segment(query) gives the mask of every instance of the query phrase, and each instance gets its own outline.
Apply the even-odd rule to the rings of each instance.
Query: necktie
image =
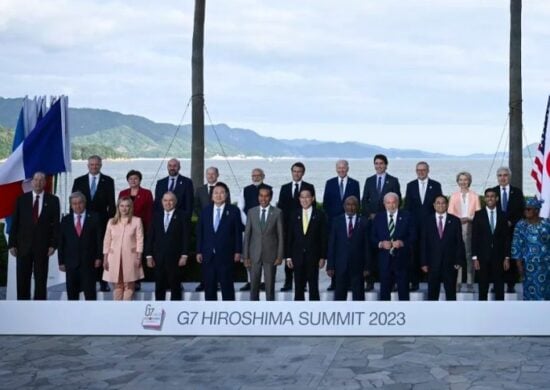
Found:
[[[424,204],[426,188],[426,184],[425,181],[421,181],[421,203]]]
[[[212,193],[214,186],[210,185],[209,188],[208,192],[209,196],[210,199],[212,197]]]
[[[293,196],[294,199],[298,199],[299,195],[299,187],[298,183],[295,183],[295,186]]]
[[[170,222],[170,215],[171,214],[167,213],[165,214],[164,227],[165,232],[167,232]]]
[[[81,218],[82,218],[81,214],[78,214],[77,217],[77,219],[75,227],[77,235],[80,237],[82,232],[82,223]]]
[[[351,238],[354,229],[353,224],[353,217],[351,216],[349,216],[348,231],[348,238]]]
[[[495,210],[491,210],[490,215],[490,220],[491,232],[494,233],[495,228],[494,211]]]
[[[303,213],[302,224],[304,236],[307,232],[309,221],[308,214],[306,210],[303,210]]]
[[[90,190],[91,198],[93,199],[95,195],[97,188],[97,184],[96,180],[97,180],[96,176],[93,176],[92,179]]]
[[[443,216],[439,216],[438,229],[438,231],[440,239],[442,239],[443,235],[443,230],[444,232],[443,225]]]
[[[33,218],[33,221],[35,224],[38,223],[39,215],[39,200],[40,196],[38,195],[37,194],[34,202],[33,205],[33,210],[32,214]]]
[[[340,193],[340,197],[343,201],[344,195],[344,179],[341,179],[340,182],[340,187],[339,185]]]
[[[264,207],[261,212],[260,223],[261,230],[263,231],[265,227],[266,223],[266,210]]]
[[[217,232],[221,219],[221,207],[217,207],[216,210],[216,214],[214,222],[214,231]]]
[[[378,176],[377,186],[377,190],[379,194],[382,192],[382,177],[380,176]]]
[[[393,238],[395,231],[395,224],[393,214],[394,213],[390,214],[390,219],[388,225],[389,235],[391,240],[393,240]]]
[[[173,192],[175,187],[175,178],[171,178],[170,180],[169,191]]]
[[[503,187],[502,190],[502,210],[503,212],[507,212],[508,199],[507,190],[506,192],[506,187]]]

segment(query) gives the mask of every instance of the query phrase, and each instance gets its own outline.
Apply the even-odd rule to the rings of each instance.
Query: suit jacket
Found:
[[[283,259],[284,255],[284,246],[283,219],[281,210],[271,205],[266,213],[266,223],[263,231],[260,224],[260,206],[252,207],[248,212],[244,236],[243,255],[244,259],[250,259],[254,262],[273,262],[277,259]]]
[[[137,253],[143,253],[144,245],[144,238],[142,222],[139,217],[134,216],[129,223],[124,223],[120,221],[116,224],[113,224],[113,219],[109,220],[106,230],[103,245],[103,253],[108,256],[109,270],[104,270],[103,279],[109,282],[117,283],[119,280],[119,270],[122,268],[124,282],[130,282],[144,278],[143,267],[135,267],[135,260],[137,257]]]
[[[456,265],[463,267],[466,265],[465,256],[465,249],[462,237],[462,231],[461,222],[459,218],[447,213],[447,215],[442,239],[440,238],[436,221],[435,213],[425,221],[422,231],[422,249],[421,266],[428,266],[431,272],[438,272],[442,269],[446,270],[451,269]]]
[[[340,215],[334,218],[329,236],[328,247],[327,266],[327,270],[335,270],[336,274],[345,274],[348,270],[351,274],[362,275],[364,270],[367,270],[370,242],[368,235],[367,237],[369,219],[358,215],[357,214],[353,231],[351,237],[348,237],[348,227],[349,221],[347,215]]]
[[[335,177],[328,180],[325,185],[323,200],[323,208],[327,216],[330,225],[333,218],[344,213],[345,212],[343,204],[346,198],[353,195],[360,201],[360,189],[359,182],[349,177],[345,189],[343,198],[340,197],[339,177]]]
[[[279,194],[279,198],[277,206],[283,213],[283,218],[285,229],[291,218],[296,210],[301,210],[301,206],[299,201],[299,197],[294,198],[293,193],[294,195],[293,181],[282,186]],[[313,185],[307,182],[302,181],[301,185],[300,190],[305,189],[309,189],[315,196],[315,189]],[[316,202],[313,204],[315,209]]]
[[[48,247],[57,248],[58,244],[60,212],[59,199],[54,195],[44,192],[43,204],[41,212],[38,219],[38,223],[35,224],[33,220],[33,191],[21,195],[17,200],[15,210],[12,216],[12,223],[8,246],[9,248],[16,247],[19,256],[26,256],[32,253],[47,256]]]
[[[97,185],[94,199],[91,199],[89,176],[88,174],[83,175],[75,179],[73,185],[72,192],[80,191],[86,198],[86,209],[97,213],[104,228],[105,227],[109,219],[114,216],[116,211],[115,194],[115,189],[114,180],[110,177],[101,173]]]
[[[150,227],[153,214],[153,197],[151,191],[145,188],[139,187],[138,192],[133,203],[134,215],[141,218],[143,223],[144,231],[148,231],[149,227]],[[131,190],[129,187],[128,189],[122,190],[119,194],[119,199],[123,197],[130,197]]]
[[[416,231],[414,222],[409,213],[405,210],[399,210],[395,219],[395,229],[393,237],[393,241],[400,240],[403,242],[404,246],[398,249],[395,249],[391,255],[389,250],[378,249],[378,262],[389,262],[390,258],[397,260],[402,267],[408,267],[411,254],[411,246],[416,238]],[[380,241],[391,241],[388,225],[387,212],[385,210],[377,213],[372,223],[370,240],[373,247],[378,248]],[[369,264],[369,270],[372,270],[372,264]]]
[[[326,259],[327,253],[327,223],[325,213],[317,209],[313,203],[312,211],[306,234],[303,233],[302,216],[302,208],[295,211],[289,222],[287,233],[286,258],[291,258],[295,264],[305,261],[317,262],[321,259]]]
[[[485,207],[475,213],[472,228],[472,257],[476,256],[480,263],[499,262],[503,262],[505,257],[511,257],[511,231],[508,225],[505,214],[497,209],[495,209],[496,227],[492,233],[489,220],[489,214]]]
[[[513,227],[519,220],[523,218],[523,214],[525,206],[525,200],[524,195],[521,189],[516,187],[510,186],[508,197],[508,201],[507,210],[505,214],[507,220],[511,222]],[[502,211],[501,204],[500,193],[500,185],[493,188],[497,193],[499,197],[499,201],[497,203],[497,207],[499,211]]]
[[[61,219],[60,231],[60,235],[58,251],[58,259],[59,265],[65,265],[67,270],[75,270],[80,268],[95,269],[94,264],[96,259],[102,259],[103,232],[104,228],[97,214],[93,212],[87,212],[82,227],[81,235],[77,236],[74,219],[74,215],[72,212]]]
[[[235,205],[225,205],[217,231],[214,231],[214,204],[212,203],[202,210],[197,226],[197,253],[201,253],[203,257],[203,263],[210,261],[215,255],[217,261],[229,261],[232,265],[234,254],[238,253],[242,253],[242,225],[240,215],[240,211]]]
[[[145,251],[145,255],[153,257],[157,267],[167,266],[170,267],[176,267],[180,257],[183,255],[188,255],[188,251],[190,235],[190,224],[182,211],[175,209],[172,214],[167,230],[164,229],[164,220],[165,212],[155,212],[150,230],[148,231]]]
[[[461,219],[462,211],[461,213],[462,196],[461,192],[457,191],[450,196],[448,208],[447,212]],[[469,190],[467,194],[468,200],[468,217],[472,219],[476,211],[481,209],[479,197],[473,190]]]
[[[363,215],[368,216],[385,210],[383,203],[383,198],[387,193],[392,192],[396,193],[401,200],[400,184],[397,178],[386,173],[385,180],[383,183],[381,192],[379,195],[377,188],[377,175],[374,175],[367,178],[365,182],[363,193],[362,205]]]
[[[195,215],[200,216],[201,211],[207,206],[212,203],[209,191],[209,184],[204,184],[196,189],[194,198],[195,206]],[[229,192],[226,199],[226,205],[231,203],[231,197]]]
[[[192,180],[182,175],[178,175],[175,182],[175,188],[173,192],[175,193],[177,200],[176,208],[183,211],[186,216],[190,219],[193,211],[194,197],[194,190]],[[163,209],[161,201],[164,194],[168,191],[169,183],[169,178],[168,176],[157,181],[155,189],[154,211],[162,211]]]
[[[433,206],[436,196],[442,195],[441,184],[435,180],[429,179],[426,185],[426,189],[424,203],[421,202],[421,199],[418,180],[416,179],[407,184],[405,200],[405,207],[411,214],[415,220],[417,228],[421,228],[424,220],[429,216],[435,212]]]

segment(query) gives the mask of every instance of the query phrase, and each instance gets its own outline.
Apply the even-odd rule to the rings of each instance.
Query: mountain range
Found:
[[[163,157],[167,154],[188,159],[191,155],[191,124],[178,126],[171,124],[154,122],[141,116],[124,114],[103,109],[79,108],[69,108],[69,121],[73,154],[73,158],[85,158],[91,154],[99,154],[107,158]],[[383,148],[379,146],[356,142],[330,142],[302,139],[279,139],[263,136],[250,129],[232,128],[224,123],[205,127],[205,154],[207,158],[222,155],[232,157],[236,156],[334,158],[368,158],[382,152],[391,158],[447,158],[460,157],[412,149]],[[9,155],[13,133],[22,104],[22,98],[0,98],[0,159]],[[476,154],[465,157],[488,158],[493,155]]]

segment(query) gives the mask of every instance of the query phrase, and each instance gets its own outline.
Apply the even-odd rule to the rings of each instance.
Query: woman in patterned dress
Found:
[[[550,300],[550,220],[540,217],[539,214],[542,202],[536,199],[529,199],[526,203],[524,214],[525,218],[519,221],[516,226],[514,232],[512,246],[512,258],[516,260],[520,274],[523,276],[523,296],[524,300]]]

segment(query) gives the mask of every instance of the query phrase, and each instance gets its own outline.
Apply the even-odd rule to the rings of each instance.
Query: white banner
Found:
[[[268,336],[432,336],[486,336],[515,335],[550,336],[550,302],[364,302],[220,302],[189,301],[175,302],[118,302],[110,301],[98,302],[42,301],[0,301],[0,335],[159,335]]]

